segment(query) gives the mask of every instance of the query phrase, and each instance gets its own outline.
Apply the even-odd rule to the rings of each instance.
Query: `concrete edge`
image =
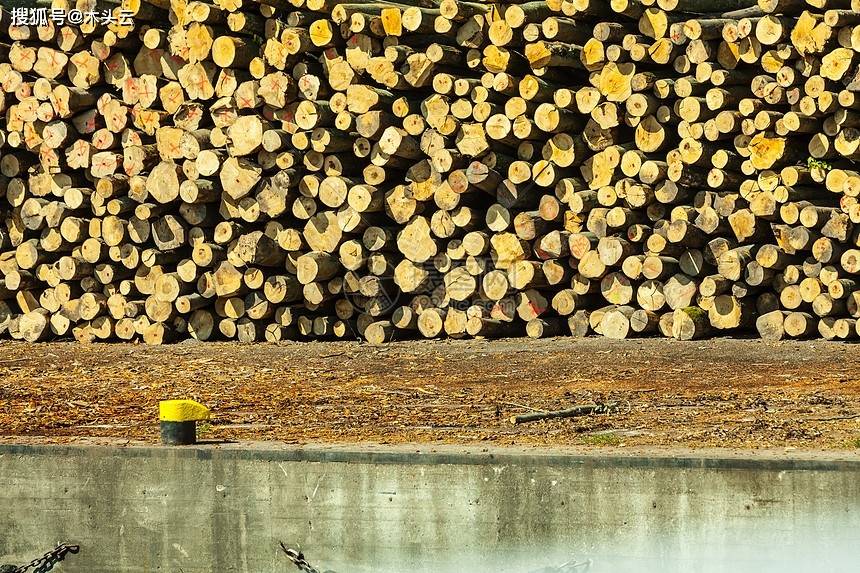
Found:
[[[568,449],[477,447],[431,445],[281,445],[271,442],[245,442],[241,443],[207,444],[187,447],[164,447],[148,445],[0,444],[0,456],[119,456],[133,458],[238,461],[387,464],[406,465],[508,465],[546,467],[569,467],[574,466],[611,468],[759,470],[778,471],[860,471],[860,454],[849,452],[764,450],[742,451],[735,450],[609,449]]]

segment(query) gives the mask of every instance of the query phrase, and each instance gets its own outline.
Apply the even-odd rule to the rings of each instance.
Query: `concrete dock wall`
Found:
[[[57,567],[58,572],[264,573],[293,571],[278,548],[278,540],[302,547],[311,562],[339,573],[528,573],[572,560],[591,560],[591,572],[804,571],[854,571],[860,539],[860,464],[856,457],[843,460],[711,457],[643,457],[624,455],[568,455],[529,451],[395,448],[391,450],[329,448],[277,449],[208,446],[184,449],[77,446],[0,446],[0,563],[22,564],[59,541],[80,543],[82,552]]]

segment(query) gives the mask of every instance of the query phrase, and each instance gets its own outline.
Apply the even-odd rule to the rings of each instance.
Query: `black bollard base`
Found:
[[[165,445],[192,445],[196,443],[196,421],[183,421],[179,422],[169,421],[161,421],[160,426],[162,443]]]

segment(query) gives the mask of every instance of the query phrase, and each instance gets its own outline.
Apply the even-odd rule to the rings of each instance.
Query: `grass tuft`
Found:
[[[612,433],[603,433],[601,434],[591,434],[582,436],[581,440],[585,445],[596,446],[616,446],[622,443],[622,438],[616,434]]]

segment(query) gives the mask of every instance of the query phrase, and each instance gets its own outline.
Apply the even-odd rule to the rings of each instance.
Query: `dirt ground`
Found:
[[[193,398],[211,407],[214,419],[200,427],[201,440],[277,440],[292,444],[340,442],[492,444],[505,445],[641,447],[645,446],[818,449],[855,449],[860,447],[860,354],[853,345],[821,342],[766,343],[758,340],[717,340],[682,343],[663,339],[623,341],[566,338],[541,340],[451,341],[401,342],[378,348],[352,342],[241,345],[186,343],[170,346],[0,343],[0,441],[66,441],[78,437],[107,437],[154,442],[158,440],[157,404],[160,399]],[[511,416],[532,412],[558,410],[589,403],[616,403],[613,412],[514,425]]]

